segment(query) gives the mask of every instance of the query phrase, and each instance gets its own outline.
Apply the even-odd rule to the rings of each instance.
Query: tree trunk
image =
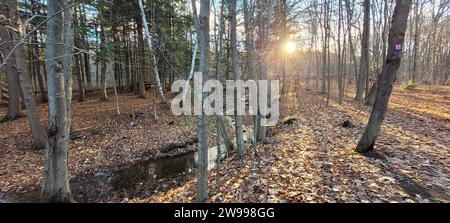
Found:
[[[338,57],[338,95],[339,102],[341,105],[343,98],[343,92],[344,94],[343,87],[343,80],[342,76],[343,74],[342,70],[343,66],[342,65],[343,57],[341,53],[341,34],[342,18],[342,0],[339,0],[338,3],[338,24],[337,43],[338,47],[337,51]],[[345,36],[344,38],[344,44],[345,42]]]
[[[197,199],[196,197],[197,202],[206,202],[208,194],[208,147],[208,119],[203,110],[203,101],[206,95],[205,93],[199,92],[201,96],[202,113],[198,119],[198,164],[197,175],[198,177],[196,191]],[[198,35],[200,35],[199,50],[200,48],[200,69],[203,83],[208,79],[209,75],[209,59],[210,49],[209,42],[210,38],[209,35],[210,27],[209,29],[210,1],[208,0],[200,0],[199,26],[199,30]]]
[[[113,87],[115,98],[116,113],[119,117],[120,113],[121,115],[120,111],[119,100],[117,87],[116,80],[114,73],[109,73],[113,75],[110,75],[112,79],[113,83]],[[111,61],[107,61],[110,63],[108,63],[110,68],[110,70],[112,70]]]
[[[375,102],[367,125],[362,137],[357,146],[356,151],[361,152],[367,152],[372,150],[379,133],[382,123],[384,119],[393,85],[399,67],[401,62],[402,49],[399,50],[395,49],[399,46],[403,47],[408,16],[411,6],[411,0],[396,0],[396,4],[394,10],[392,24],[389,31],[388,48],[387,57],[381,72],[377,89]]]
[[[24,59],[24,45],[22,41],[22,24],[19,13],[18,6],[18,2],[13,0],[9,0],[4,3],[5,10],[9,10],[11,17],[10,26],[16,30],[11,32],[13,43],[18,46],[13,53],[15,57],[17,74],[19,78],[21,90],[22,92],[25,105],[28,112],[28,117],[30,128],[32,135],[32,144],[35,149],[43,149],[45,146],[45,135],[40,124],[39,114],[35,104],[35,100],[33,96],[33,92],[31,80],[28,71],[27,64]]]
[[[243,2],[244,8],[244,20],[245,36],[246,58],[246,62],[247,78],[245,79],[251,79],[256,80],[255,74],[254,53],[253,54],[254,49],[254,45],[253,24],[253,6],[249,4],[248,0],[244,0]]]
[[[328,0],[325,0],[323,5],[324,9],[324,15],[323,34],[322,54],[322,81],[321,92],[322,94],[326,93],[327,87],[327,83],[326,81],[328,69],[327,68],[327,55],[328,45],[327,47],[328,41],[328,15]]]
[[[244,0],[244,19],[245,33],[246,53],[246,57],[247,77],[252,79],[256,81],[257,79],[257,75],[255,71],[254,45],[253,22],[254,21],[253,17],[253,5],[249,5],[248,0]],[[256,143],[258,139],[258,132],[260,128],[259,126],[258,111],[259,111],[258,106],[255,108],[250,108],[254,111],[253,120],[253,136],[254,134],[253,146],[256,147]]]
[[[48,139],[45,154],[45,164],[42,196],[44,200],[50,202],[71,202],[73,201],[69,184],[68,158],[69,140],[70,111],[68,109],[70,106],[70,99],[66,93],[71,89],[70,83],[67,82],[67,78],[71,78],[70,72],[71,58],[71,54],[63,59],[64,52],[71,53],[71,49],[65,47],[73,45],[73,33],[71,23],[71,9],[67,8],[63,13],[58,13],[70,4],[62,0],[48,0],[48,16],[54,16],[53,19],[48,20],[47,25],[46,63],[48,85],[49,103],[48,126]],[[51,43],[61,43],[64,42],[64,45]]]
[[[351,27],[352,23],[353,12],[349,0],[345,0],[345,5],[347,9],[347,28],[349,47],[350,53],[354,69],[354,73],[355,81],[356,81],[358,73],[358,69],[357,60],[355,53],[354,47],[352,39],[351,31],[352,31]],[[351,80],[351,78],[348,79]]]
[[[364,0],[364,5],[363,3],[364,11],[364,15],[363,32],[361,42],[361,58],[359,72],[356,84],[356,90],[355,101],[361,101],[364,90],[364,87],[366,80],[367,77],[368,79],[369,60],[369,46],[370,24],[370,0]]]
[[[331,90],[331,86],[330,67],[330,36],[331,32],[330,27],[330,16],[331,18],[330,2],[326,2],[325,6],[326,8],[325,12],[326,16],[325,22],[325,30],[326,54],[326,58],[327,62],[326,63],[327,83],[327,93],[326,106],[328,107],[330,99]]]
[[[418,54],[418,50],[419,40],[418,40],[420,33],[419,25],[420,21],[419,16],[419,7],[420,3],[419,0],[416,0],[415,2],[414,13],[414,37],[413,58],[412,77],[412,82],[414,83],[416,82],[417,72],[417,66]]]
[[[84,53],[84,64],[85,62],[84,69],[85,69],[84,76],[83,80],[86,80],[87,84],[86,88],[88,91],[92,89],[92,81],[91,76],[92,78],[91,70],[90,59],[90,55],[88,53]],[[85,49],[88,50],[90,49]]]
[[[34,62],[35,66],[36,73],[36,77],[40,91],[41,98],[41,102],[47,102],[47,96],[45,88],[45,82],[43,79],[43,77],[41,71],[41,64],[39,56],[40,52],[39,46],[36,43],[34,46],[34,53],[36,56],[36,61]],[[38,42],[37,35],[37,31],[33,33],[33,41],[37,43]]]
[[[259,29],[260,40],[261,44],[261,49],[262,53],[260,67],[261,65],[261,79],[268,80],[269,76],[270,60],[268,51],[270,42],[269,37],[273,15],[274,5],[274,0],[269,0],[266,2],[260,2],[261,6],[259,7],[263,8],[267,7],[267,14],[261,15],[258,22],[260,27],[264,27]],[[260,141],[263,143],[267,143],[266,129],[267,131],[266,125],[259,124],[260,126],[256,140]],[[260,11],[260,13],[265,13],[264,11]],[[262,118],[260,117],[257,119],[259,120]],[[262,100],[261,98],[258,100]],[[266,118],[268,117],[263,117]]]
[[[378,82],[379,74],[377,75],[378,77],[377,79],[370,89],[367,96],[366,96],[364,104],[368,106],[372,106],[374,103],[375,102],[376,90],[378,87]]]
[[[229,5],[229,12],[231,21],[230,24],[231,28],[230,33],[230,42],[232,66],[232,71],[234,80],[236,81],[240,79],[239,62],[237,46],[237,34],[236,5],[236,0],[230,0]],[[238,90],[234,87],[234,108],[236,140],[237,152],[239,158],[242,159],[244,154],[244,142],[243,137],[242,120],[242,116],[237,114],[238,108],[237,110],[238,101],[241,97],[238,97]]]
[[[196,37],[193,50],[192,52],[191,63],[189,74],[186,80],[185,87],[184,85],[182,96],[182,100],[184,104],[184,102],[188,93],[188,87],[194,73],[196,57],[198,49],[199,41],[200,36],[198,35],[199,29],[199,24],[195,2],[195,0],[191,0],[192,11],[192,15],[196,33],[195,37]]]
[[[81,102],[85,102],[86,98],[85,97],[85,91],[83,74],[82,74],[80,66],[81,66],[80,59],[81,56],[80,55],[76,55],[75,58],[74,70],[76,77],[77,75],[78,89],[79,93],[78,97],[78,101]]]
[[[4,118],[0,122],[10,121],[25,116],[20,110],[20,85],[15,65],[15,61],[14,57],[6,58],[6,65],[7,81],[9,93],[7,112]],[[2,51],[3,55],[8,55],[13,48],[12,41],[10,33],[6,27],[0,24],[0,38],[4,44],[2,46]]]
[[[106,62],[107,62],[106,58],[100,58],[101,62],[100,75],[100,89],[99,87],[100,95],[100,101],[106,101],[108,100],[107,91],[106,66]],[[102,57],[106,57],[107,51],[107,39],[105,27],[105,24],[101,24],[100,36],[101,46],[101,53]],[[98,3],[99,5],[99,11],[100,17],[104,17],[104,9],[105,11],[104,6],[105,2],[102,0]]]
[[[216,80],[221,81],[222,71],[222,63],[223,57],[222,59],[223,51],[223,35],[225,31],[225,22],[223,16],[225,3],[223,1],[221,5],[220,16],[220,28],[218,36],[218,43],[216,49],[216,56],[217,54],[216,63]],[[231,139],[228,134],[228,132],[223,122],[222,117],[216,114],[215,117],[217,124],[216,128],[217,126],[218,133],[220,133],[221,134],[225,145],[228,151],[230,151],[234,150],[234,146]],[[194,3],[194,1],[191,2]]]
[[[156,58],[155,54],[156,54],[154,49],[153,48],[153,39],[151,35],[149,30],[148,25],[145,14],[142,0],[139,0],[139,4],[140,12],[143,24],[147,42],[151,56],[154,75],[155,77],[155,81],[156,85],[157,85],[161,100],[164,102],[166,102],[162,85],[161,84],[160,78],[158,70]]]
[[[388,15],[388,1],[386,0],[384,2],[384,6],[383,15],[385,16],[384,21],[382,34],[382,45],[381,56],[383,63],[386,59],[386,55],[387,37],[387,33],[389,28]],[[376,79],[374,83],[372,85],[365,99],[365,105],[369,106],[373,106],[374,102],[375,102],[376,90],[378,88],[378,84],[380,75],[379,71],[376,75]]]
[[[124,57],[125,61],[125,65],[124,70],[125,68],[126,82],[126,86],[127,91],[131,91],[132,90],[131,83],[131,75],[130,68],[131,64],[130,55],[129,41],[128,26],[124,26],[123,30],[123,34],[122,34],[124,39],[125,53]]]
[[[100,90],[99,88],[100,94],[100,101],[106,101],[108,100],[107,91],[107,80],[106,78],[107,66],[106,62],[108,61],[104,58],[101,58],[99,62],[101,63],[100,72]],[[101,38],[102,40],[103,50],[107,50],[105,48],[107,43],[106,42],[106,34],[103,27],[101,29]]]
[[[138,17],[137,20],[138,48],[138,52],[137,52],[139,63],[140,68],[137,70],[139,71],[138,76],[138,85],[137,83],[138,89],[138,98],[145,98],[145,87],[144,83],[145,77],[145,70],[144,66],[143,66],[145,62],[144,58],[145,54],[144,45],[142,21],[142,17]]]
[[[106,65],[107,60],[102,58],[101,58],[99,62],[101,63],[100,72],[100,79],[99,81],[100,85],[99,89],[100,93],[100,101],[106,101],[108,100],[107,91],[106,73],[107,69],[107,63]]]

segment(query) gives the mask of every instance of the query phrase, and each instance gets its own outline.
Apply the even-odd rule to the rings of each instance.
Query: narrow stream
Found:
[[[119,170],[113,173],[113,179],[112,184],[114,189],[117,190],[129,188],[134,186],[139,183],[144,182],[151,183],[152,181],[156,181],[162,178],[171,177],[184,173],[189,173],[197,168],[198,163],[197,159],[198,153],[193,151],[181,155],[148,160],[139,162],[127,168]],[[218,155],[217,146],[208,149],[208,169],[211,169],[215,167]],[[221,152],[220,157],[221,160],[225,159],[228,154],[226,146],[223,143],[220,147]]]
[[[163,178],[173,177],[192,172],[193,170],[197,168],[198,162],[197,160],[198,152],[194,151],[177,156],[166,157],[141,161],[127,168],[121,169],[112,173],[112,186],[114,190],[118,190],[131,188],[140,183],[149,183],[156,182]],[[215,167],[218,155],[217,146],[208,148],[208,171]],[[225,144],[220,144],[220,161],[226,158],[228,154]],[[243,131],[245,144],[253,142],[253,134]],[[236,149],[236,139],[233,139],[232,142]]]

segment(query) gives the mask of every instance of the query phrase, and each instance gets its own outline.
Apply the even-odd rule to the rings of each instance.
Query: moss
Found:
[[[413,82],[415,81],[409,80],[405,83],[402,83],[401,85],[402,89],[407,90],[412,90],[416,88],[416,84]]]

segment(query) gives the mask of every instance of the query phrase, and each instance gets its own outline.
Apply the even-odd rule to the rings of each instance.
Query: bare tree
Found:
[[[66,51],[64,46],[73,44],[73,31],[69,31],[71,28],[71,11],[65,0],[48,0],[48,16],[53,16],[53,18],[48,20],[47,25],[46,63],[49,101],[48,128],[47,126],[48,138],[45,153],[45,163],[42,196],[45,201],[52,202],[71,202],[73,201],[69,184],[69,179],[68,162],[70,113],[68,109],[71,100],[65,92],[71,90],[70,82],[69,84],[66,78],[71,78],[70,69],[72,54],[67,55],[63,58],[62,56]],[[64,44],[53,44],[55,43],[66,43]],[[67,33],[72,36],[67,36]]]
[[[408,16],[411,8],[411,0],[396,0],[391,26],[389,32],[387,59],[383,66],[382,71],[379,77],[379,83],[377,88],[376,97],[369,120],[362,137],[357,146],[356,151],[361,152],[367,152],[372,150],[374,146],[384,119],[393,85],[399,67],[401,62],[402,50],[404,42]]]
[[[15,59],[11,58],[7,58],[6,68],[8,89],[8,104],[7,111],[5,117],[0,121],[3,122],[13,120],[25,116],[20,110],[20,85],[15,65]],[[0,25],[0,38],[3,42],[2,47],[2,51],[3,55],[8,55],[10,51],[11,51],[13,47],[10,31],[5,27],[9,25],[7,21],[3,21]],[[4,9],[0,8],[0,11],[4,11]],[[4,7],[1,4],[0,7]]]
[[[347,20],[347,31],[349,48],[350,54],[354,69],[354,74],[355,80],[358,79],[358,67],[357,60],[353,43],[352,36],[352,28],[353,12],[353,8],[351,3],[350,5],[350,0],[345,0],[345,6],[347,9],[347,16],[346,14]],[[351,80],[351,79],[352,78],[348,79]]]
[[[422,5],[420,1],[421,0],[415,0],[414,9],[414,35],[413,39],[414,43],[413,50],[413,59],[412,64],[413,62],[412,73],[412,77],[411,79],[413,83],[416,82],[417,72],[418,55],[419,47],[418,45],[420,44],[419,41],[420,32],[421,32],[419,25],[420,25],[420,21],[421,19],[419,17],[422,12]],[[420,7],[420,12],[419,10]]]
[[[36,107],[35,101],[33,97],[33,92],[32,85],[30,77],[28,73],[28,67],[25,61],[24,46],[22,38],[23,38],[22,29],[22,22],[19,13],[18,6],[18,2],[14,0],[8,0],[4,2],[2,7],[9,13],[11,32],[10,32],[14,46],[12,50],[15,48],[15,52],[9,52],[14,54],[15,61],[17,74],[19,78],[20,84],[25,105],[28,112],[28,117],[30,128],[32,135],[32,141],[34,149],[43,149],[45,146],[45,135],[40,124],[39,114]],[[6,55],[6,61],[8,58]]]
[[[363,32],[361,42],[361,56],[359,72],[356,82],[356,91],[355,100],[359,102],[362,98],[363,93],[364,89],[364,85],[367,80],[368,76],[369,68],[369,47],[370,25],[370,0],[364,0],[363,6],[364,8],[364,15]]]
[[[196,191],[197,199],[196,197],[197,202],[206,202],[208,195],[207,193],[208,189],[208,124],[208,119],[203,110],[203,100],[206,95],[202,92],[200,93],[201,97],[202,113],[198,119],[198,164],[197,175],[198,177]],[[210,7],[210,0],[200,0],[199,26],[199,30],[198,35],[200,35],[199,41],[200,57],[200,69],[203,81],[204,82],[208,79],[209,75],[209,65],[210,49],[209,42],[210,38],[209,33],[210,29],[209,25]]]
[[[156,58],[154,50],[153,38],[150,33],[148,26],[147,20],[146,19],[143,5],[142,0],[139,0],[139,2],[140,12],[146,37],[147,43],[148,46],[150,51],[152,62],[153,70],[155,78],[155,82],[158,88],[159,93],[162,101],[165,102],[165,98],[163,88],[161,84],[160,78],[158,70]]]
[[[101,61],[97,61],[102,64],[101,65],[100,70],[100,89],[99,87],[100,95],[100,101],[106,101],[108,100],[107,91],[107,82],[106,73],[107,69],[106,64],[107,60],[104,58],[100,58]],[[102,57],[106,57],[107,51],[107,38],[105,26],[104,22],[100,24],[100,37],[101,45],[100,45]],[[98,4],[99,10],[99,15],[102,19],[105,15],[105,4],[104,0],[99,0]]]
[[[245,36],[246,58],[246,65],[247,77],[257,81],[258,76],[255,70],[254,39],[254,33],[253,35],[254,27],[254,1],[247,2],[249,0],[244,0],[243,4],[244,8],[244,20]],[[257,106],[256,108],[251,108],[255,114],[253,117],[253,134],[254,136],[253,145],[256,150],[256,143],[258,139],[258,132],[260,129],[260,123],[257,114],[259,110]]]
[[[236,0],[229,0],[229,15],[231,20],[230,23],[230,45],[232,65],[232,71],[234,80],[236,81],[240,79],[239,62],[237,46],[237,34],[236,5]],[[236,142],[238,157],[242,158],[244,154],[244,142],[243,137],[242,120],[242,116],[238,115],[237,110],[238,100],[240,100],[237,95],[238,95],[238,89],[234,87],[234,107]]]
[[[270,36],[271,26],[273,18],[274,4],[274,0],[268,0],[266,1],[257,1],[256,5],[258,5],[257,9],[258,13],[257,12],[258,20],[257,18],[258,28],[258,47],[260,56],[259,67],[261,71],[261,79],[269,80],[269,73],[270,63],[269,52]],[[258,135],[255,139],[263,143],[267,143],[266,129],[267,131],[266,125],[260,125],[260,129],[257,131]],[[257,119],[260,120],[260,117]]]
[[[138,72],[137,89],[138,97],[140,98],[144,98],[145,96],[145,82],[144,84],[145,78],[145,46],[143,34],[142,17],[140,14],[136,19],[136,25],[137,31],[136,29],[137,34],[138,44],[137,54],[139,65]]]
[[[338,66],[338,95],[339,93],[338,97],[339,103],[342,103],[344,91],[343,86],[343,80],[342,76],[343,74],[342,70],[343,68],[342,63],[343,59],[343,55],[341,52],[341,37],[342,17],[342,0],[338,0],[338,23],[337,38],[337,42]],[[344,44],[345,42],[345,37],[344,39]]]
[[[197,9],[195,4],[195,0],[191,0],[192,16],[193,21],[196,34],[195,35],[195,40],[194,47],[192,53],[190,70],[185,85],[183,89],[182,98],[182,100],[183,104],[185,100],[188,93],[188,87],[194,73],[195,67],[196,62],[195,62],[198,49],[199,41],[200,36],[198,35],[199,25],[198,17],[197,13]]]
[[[77,78],[78,88],[78,93],[79,91],[78,97],[78,101],[83,103],[86,99],[86,94],[84,82],[84,78],[81,58],[82,60],[82,55],[75,55],[74,72]],[[78,48],[82,48],[81,45],[81,37],[78,33],[74,39],[74,45]],[[74,12],[74,17],[77,17],[77,11],[75,7]],[[74,21],[74,26],[79,26],[78,21]],[[90,70],[86,70],[87,73]]]
[[[63,14],[63,44],[64,42],[63,53],[64,57],[63,58],[64,83],[64,87],[66,104],[66,123],[67,133],[71,133],[71,111],[72,89],[73,81],[72,72],[73,56],[72,56],[74,49],[74,35],[73,22],[72,13],[73,15],[72,6],[73,0],[61,0],[65,3],[61,13]],[[69,142],[64,144],[66,148],[64,150],[68,151],[69,147]],[[69,140],[68,136],[65,140]]]

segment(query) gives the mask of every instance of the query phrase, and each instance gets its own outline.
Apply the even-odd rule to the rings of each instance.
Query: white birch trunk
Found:
[[[161,84],[160,78],[157,67],[157,63],[155,53],[153,50],[152,37],[149,31],[148,25],[145,14],[143,5],[142,0],[138,0],[140,11],[140,12],[142,19],[144,29],[147,43],[149,48],[152,59],[153,65],[153,69],[155,77],[155,81],[157,85],[161,100],[164,102],[166,101],[164,94],[163,88]]]
[[[188,92],[188,87],[191,80],[193,76],[195,68],[195,63],[198,47],[200,40],[200,36],[198,35],[199,31],[199,23],[197,13],[197,9],[195,4],[195,0],[191,0],[192,16],[196,34],[195,36],[196,38],[192,56],[190,72],[185,84],[184,88],[183,89],[182,100],[183,104],[185,100]]]
[[[182,96],[182,102],[185,103],[184,101],[186,100],[187,93],[189,92],[188,89],[190,82],[192,79],[194,73],[195,65],[196,56],[198,48],[198,43],[196,39],[195,41],[195,45],[192,54],[191,68],[190,69],[189,75],[185,83],[185,85],[183,89]]]

